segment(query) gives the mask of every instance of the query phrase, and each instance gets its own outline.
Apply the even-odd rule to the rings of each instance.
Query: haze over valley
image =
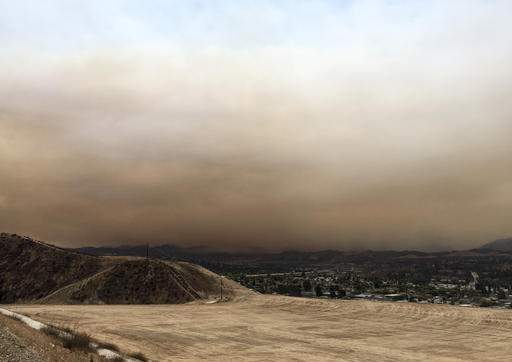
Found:
[[[365,1],[276,2],[245,3],[233,1],[188,3],[155,1],[145,4],[130,1],[90,2],[71,5],[57,1],[38,3],[22,1],[2,5],[0,41],[0,229],[68,246],[170,243],[185,246],[203,245],[226,248],[257,247],[268,249],[407,249],[440,250],[476,248],[483,242],[512,235],[510,220],[512,212],[511,91],[512,33],[509,20],[510,4],[506,1],[395,2]]]
[[[311,361],[510,361],[512,329],[512,2],[508,0],[190,0],[88,0],[0,0],[0,362]]]

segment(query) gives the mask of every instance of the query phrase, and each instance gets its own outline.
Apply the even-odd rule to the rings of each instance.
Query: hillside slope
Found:
[[[217,298],[220,294],[220,277],[198,266],[182,262],[171,263],[155,260],[140,259],[126,261],[115,265],[94,275],[67,286],[38,301],[44,304],[166,304],[183,303],[201,299]],[[244,288],[231,281],[223,278],[223,298],[233,298],[244,292]]]
[[[512,238],[505,238],[503,239],[499,239],[488,243],[482,246],[481,249],[486,249],[502,251],[512,251]]]
[[[199,266],[183,262],[167,262],[141,258],[103,257],[80,254],[12,234],[2,233],[0,237],[0,303],[16,303],[101,304],[151,304],[182,303],[200,299],[217,298],[221,292],[221,277]],[[222,277],[223,298],[234,298],[250,291],[232,281]]]
[[[0,238],[0,303],[28,302],[41,298],[56,290],[76,281],[95,274],[104,268],[104,261],[100,258],[74,253],[13,234],[1,233]]]

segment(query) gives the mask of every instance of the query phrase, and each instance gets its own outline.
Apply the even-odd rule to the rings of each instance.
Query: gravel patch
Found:
[[[4,325],[0,323],[0,361],[4,362],[29,362],[40,361],[43,359],[39,355],[32,350],[10,331],[9,328]]]

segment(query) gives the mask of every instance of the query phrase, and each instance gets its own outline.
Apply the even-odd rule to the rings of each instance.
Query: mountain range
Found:
[[[478,248],[463,250],[428,252],[413,250],[403,250],[399,251],[391,250],[342,251],[338,250],[302,251],[291,250],[273,253],[261,251],[254,251],[232,252],[206,247],[183,247],[167,244],[153,246],[145,245],[136,245],[89,247],[78,248],[73,250],[89,255],[104,256],[144,256],[148,255],[153,258],[170,259],[179,259],[200,262],[208,261],[216,262],[252,260],[274,262],[326,262],[347,261],[356,262],[361,259],[388,257],[423,257],[477,255],[488,255],[493,253],[512,252],[512,238],[506,238],[487,243]]]

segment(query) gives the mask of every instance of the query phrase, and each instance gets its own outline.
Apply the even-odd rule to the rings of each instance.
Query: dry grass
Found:
[[[72,328],[66,327],[57,327],[52,325],[48,325],[41,330],[45,334],[59,340],[65,348],[72,350],[77,350],[92,353],[96,352],[96,349],[105,349],[122,354],[120,348],[115,344],[107,342],[101,342],[94,339],[87,333],[77,331],[77,327]],[[137,353],[127,354],[131,357],[143,362],[147,362],[148,358],[138,351]],[[116,362],[116,361],[120,362],[124,361],[124,358],[120,357],[115,357],[109,361]],[[93,348],[94,344],[96,344],[97,348]]]
[[[145,355],[139,352],[135,353],[134,353],[127,355],[130,357],[138,360],[144,362],[148,362],[149,360]]]
[[[118,353],[120,356],[108,359],[109,361],[116,362],[123,362],[126,358],[121,357],[123,354],[118,346],[112,343],[106,342],[101,342],[94,339],[87,333],[81,332],[78,331],[78,323],[75,323],[74,327],[58,326],[48,324],[39,331],[59,342],[59,345],[71,351],[84,352],[88,354],[94,353],[95,355],[97,349],[106,349]],[[126,354],[125,355],[139,361],[146,362],[150,360],[145,355],[137,351],[136,353]],[[4,317],[17,321],[15,322],[23,322],[22,317],[18,315],[9,315]],[[97,360],[91,356],[89,361]],[[102,361],[105,359],[101,357],[97,357]]]
[[[100,342],[96,341],[98,348],[111,350],[112,351],[116,352],[120,352],[120,348],[116,345],[112,343],[104,342]]]
[[[45,326],[41,331],[46,334],[60,341],[65,348],[72,350],[79,350],[87,352],[95,352],[91,345],[94,341],[89,334],[81,332],[68,328],[58,328],[54,326]]]

